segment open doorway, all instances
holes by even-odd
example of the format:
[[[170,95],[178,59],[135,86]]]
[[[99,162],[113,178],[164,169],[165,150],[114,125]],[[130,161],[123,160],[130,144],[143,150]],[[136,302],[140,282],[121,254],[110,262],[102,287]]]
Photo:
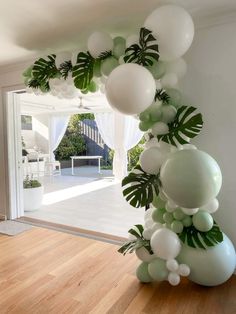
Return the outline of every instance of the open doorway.
[[[26,209],[21,216],[26,220],[67,226],[120,237],[126,237],[128,228],[134,224],[141,223],[143,219],[143,210],[132,208],[124,199],[122,195],[121,183],[114,178],[112,168],[113,151],[105,144],[95,120],[94,114],[109,112],[108,108],[104,105],[105,99],[98,101],[97,99],[85,101],[82,107],[78,100],[64,101],[52,96],[37,96],[24,93],[20,95],[18,100],[20,108],[21,124],[20,130],[21,146],[21,163],[22,179],[38,181],[43,188],[43,197],[41,206],[35,210],[30,208],[23,189],[23,205]],[[59,142],[52,133],[53,124],[56,120],[60,122]],[[135,149],[140,153],[142,146],[138,145]],[[57,144],[50,142],[52,135]],[[135,164],[133,158],[135,154],[133,152],[131,163]],[[72,160],[72,156],[80,158]],[[101,168],[97,167],[99,161]]]

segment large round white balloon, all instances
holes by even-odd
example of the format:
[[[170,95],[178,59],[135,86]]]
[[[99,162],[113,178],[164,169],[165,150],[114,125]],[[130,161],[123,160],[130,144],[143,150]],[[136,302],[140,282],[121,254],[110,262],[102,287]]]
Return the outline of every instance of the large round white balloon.
[[[157,174],[159,171],[162,164],[165,160],[166,157],[161,151],[158,147],[150,147],[142,152],[140,156],[140,164],[142,169],[146,172],[150,174]]]
[[[175,202],[179,206],[185,208],[198,208],[206,204],[218,194],[222,183],[222,177],[220,169],[216,161],[211,156],[204,152],[192,149],[194,150],[181,150],[171,154],[161,167],[160,176],[163,190],[169,198]]]
[[[152,31],[157,40],[159,46],[160,58],[162,60],[169,61],[174,60],[182,56],[189,48],[192,42],[194,34],[194,25],[191,17],[188,12],[184,9],[180,7],[173,5],[165,5],[153,11],[147,18],[144,24],[145,27]]]
[[[108,33],[104,32],[100,32],[98,31],[91,34],[88,39],[88,43],[87,44],[89,53],[95,58],[98,58],[102,52],[111,51],[113,47],[113,41],[111,37]]]
[[[176,233],[166,228],[163,228],[156,231],[151,238],[151,242],[150,242],[152,250],[157,257],[167,260],[174,259],[179,253],[181,248],[181,244],[179,238]]]
[[[109,76],[106,83],[106,95],[109,102],[112,107],[121,112],[125,114],[132,115],[140,113],[149,107],[152,103],[154,99],[156,90],[155,81],[153,77],[148,70],[141,66],[133,63],[129,63],[127,64],[123,64],[114,69]]]

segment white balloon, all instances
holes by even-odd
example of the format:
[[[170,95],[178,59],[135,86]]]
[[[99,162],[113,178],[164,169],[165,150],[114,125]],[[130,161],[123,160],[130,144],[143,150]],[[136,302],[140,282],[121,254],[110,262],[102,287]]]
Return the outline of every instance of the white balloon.
[[[177,207],[178,207],[173,201],[169,200],[168,200],[165,207],[168,212],[174,212]]]
[[[103,52],[110,51],[113,49],[113,41],[111,37],[108,33],[104,32],[100,32],[98,31],[91,34],[88,39],[88,43],[87,44],[89,53],[95,58],[98,58]]]
[[[179,268],[179,264],[178,263],[175,259],[170,259],[172,260],[168,260],[166,263],[166,266],[168,270],[172,272],[176,272]]]
[[[185,277],[189,275],[190,273],[190,269],[188,265],[184,264],[180,264],[178,268],[178,274]]]
[[[122,113],[130,115],[136,114],[140,113],[149,107],[152,103],[154,99],[156,90],[155,81],[153,77],[148,70],[141,66],[133,63],[126,64],[120,65],[112,71],[107,80],[105,89],[107,98],[111,106]]]
[[[171,149],[172,145],[163,141],[160,141],[159,143],[161,151],[164,153],[170,153],[171,151]]]
[[[207,211],[209,213],[213,213],[217,211],[219,206],[219,201],[215,198],[212,200],[207,204],[201,207],[200,209],[203,210]]]
[[[196,149],[198,148],[194,145],[190,144],[184,144],[183,146],[182,144],[182,149]]]
[[[152,217],[152,213],[154,209],[155,208],[150,207],[149,209],[145,211],[144,217],[144,221],[148,220],[146,219],[151,219]]]
[[[184,9],[178,6],[172,5],[165,5],[158,8],[151,13],[147,18],[144,24],[146,28],[151,30],[158,41],[160,56],[160,60],[170,61],[181,57],[189,48],[192,42],[194,35],[194,25],[191,17],[188,12]]]
[[[139,159],[141,167],[144,171],[150,174],[157,174],[159,171],[162,164],[165,160],[165,157],[159,149],[158,147],[150,147],[142,152]]]
[[[159,144],[157,138],[154,137],[152,138],[145,143],[145,148],[147,149],[151,147],[159,147]]]
[[[126,39],[126,48],[130,47],[131,45],[139,43],[139,36],[135,34],[131,35]]]
[[[178,78],[176,74],[174,73],[167,73],[162,77],[161,81],[161,85],[165,88],[172,87],[176,87],[176,86],[178,82]]]
[[[162,87],[161,81],[159,80],[154,81],[156,82],[156,89],[161,89]]]
[[[175,286],[179,284],[180,282],[180,276],[178,274],[174,273],[170,272],[172,273],[169,273],[168,278],[168,282],[173,286]]]
[[[145,228],[151,228],[154,222],[153,221],[151,217],[147,219],[146,219],[144,224]]]
[[[181,207],[181,210],[187,215],[192,215],[196,214],[199,210],[199,208],[185,208]]]
[[[71,59],[71,52],[61,52],[57,54],[56,55],[55,64],[58,69],[60,65],[65,61],[70,61]]]
[[[181,248],[181,244],[179,238],[176,233],[166,228],[162,228],[158,230],[153,234],[150,242],[152,250],[156,256],[166,260],[173,259],[179,254]]]
[[[154,254],[150,254],[145,247],[142,247],[140,248],[135,251],[136,255],[141,261],[146,262],[150,262],[154,259],[156,258]]]
[[[186,74],[187,70],[187,65],[184,59],[180,58],[171,62],[166,63],[166,73],[175,73],[177,75],[178,79],[182,78]]]
[[[143,238],[147,240],[150,240],[151,238],[153,233],[154,233],[151,227],[144,229],[143,234]]]
[[[163,122],[159,121],[161,122],[157,122],[152,126],[151,131],[151,132],[154,136],[158,135],[162,135],[165,134],[169,132],[169,128],[167,124]]]

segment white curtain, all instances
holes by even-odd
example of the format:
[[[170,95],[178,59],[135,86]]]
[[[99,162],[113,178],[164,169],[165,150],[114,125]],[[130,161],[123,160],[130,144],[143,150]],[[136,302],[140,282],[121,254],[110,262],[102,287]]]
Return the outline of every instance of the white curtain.
[[[115,151],[113,161],[113,173],[115,177],[120,180],[127,175],[127,167],[128,161],[127,156],[127,152],[136,145],[141,139],[144,133],[140,131],[138,127],[139,121],[131,116],[127,116],[116,112],[112,113],[95,113],[95,119],[99,131],[103,139],[107,146]]]
[[[55,161],[55,156],[53,152],[54,152],[60,143],[65,133],[69,122],[70,116],[68,115],[63,115],[53,116],[53,115],[49,117],[49,151],[50,161]]]

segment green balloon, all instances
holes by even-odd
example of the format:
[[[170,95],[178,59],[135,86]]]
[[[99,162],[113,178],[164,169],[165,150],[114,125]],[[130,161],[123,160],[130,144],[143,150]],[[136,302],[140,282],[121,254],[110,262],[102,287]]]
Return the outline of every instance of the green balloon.
[[[213,226],[214,222],[212,217],[209,213],[205,211],[200,210],[194,215],[193,216],[192,221],[195,228],[200,231],[205,232],[210,231]]]
[[[153,281],[150,275],[149,276],[148,267],[148,263],[144,262],[142,263],[138,266],[138,267],[136,271],[136,275],[139,281],[144,283],[148,283],[152,281]]]
[[[150,120],[150,116],[149,111],[148,113],[145,109],[145,111],[141,112],[139,116],[139,119],[144,122],[148,122]]]
[[[148,264],[148,271],[152,279],[158,281],[163,281],[167,279],[168,275],[168,270],[166,266],[166,261],[159,258],[156,259],[152,261]]]
[[[159,79],[165,74],[166,68],[165,63],[161,61],[155,62],[157,61],[154,61],[152,66],[148,66],[147,68],[152,74],[155,79]]]
[[[126,46],[126,40],[122,37],[117,37],[113,39],[114,45],[113,50],[113,54],[118,60],[119,58],[119,57],[125,54]]]
[[[185,217],[182,221],[183,225],[186,227],[188,227],[192,225],[192,218],[189,216]]]
[[[103,61],[101,67],[101,71],[104,76],[109,76],[109,75],[119,64],[118,60],[114,57],[112,56],[110,57],[109,57]]]
[[[99,59],[95,60],[93,71],[93,75],[96,77],[100,77],[102,76],[101,69],[101,60],[97,60]]]
[[[146,131],[149,129],[150,129],[153,124],[152,122],[146,121],[148,122],[142,121],[139,123],[139,128],[140,130],[145,132]]]
[[[161,119],[162,121],[162,106],[160,102],[158,101],[159,102],[155,102],[150,106],[148,107],[147,111],[149,112],[151,121],[156,122],[160,121]]]
[[[186,217],[186,213],[185,215],[184,212],[179,208],[178,208],[174,211],[173,215],[176,220],[182,220]]]
[[[98,89],[98,88],[97,84],[93,81],[91,81],[89,85],[88,90],[93,93],[97,91]]]
[[[171,228],[173,232],[177,233],[181,233],[183,230],[183,223],[180,221],[176,220],[171,223]]]
[[[155,194],[154,199],[153,197],[152,205],[156,208],[165,208],[166,202],[161,199],[160,197]]]
[[[23,74],[22,75],[27,78],[30,78],[32,73],[33,65],[29,67],[23,72]]]
[[[163,216],[166,211],[164,208],[156,208],[158,209],[154,209],[152,213],[152,218],[155,222],[164,223],[165,223],[164,218],[163,220]]]
[[[172,88],[166,88],[166,92],[170,98],[169,100],[169,104],[173,106],[178,109],[178,108],[182,106],[182,96],[179,90]]]
[[[172,213],[166,212],[163,216],[164,221],[169,224],[171,224],[173,222],[174,218]]]

